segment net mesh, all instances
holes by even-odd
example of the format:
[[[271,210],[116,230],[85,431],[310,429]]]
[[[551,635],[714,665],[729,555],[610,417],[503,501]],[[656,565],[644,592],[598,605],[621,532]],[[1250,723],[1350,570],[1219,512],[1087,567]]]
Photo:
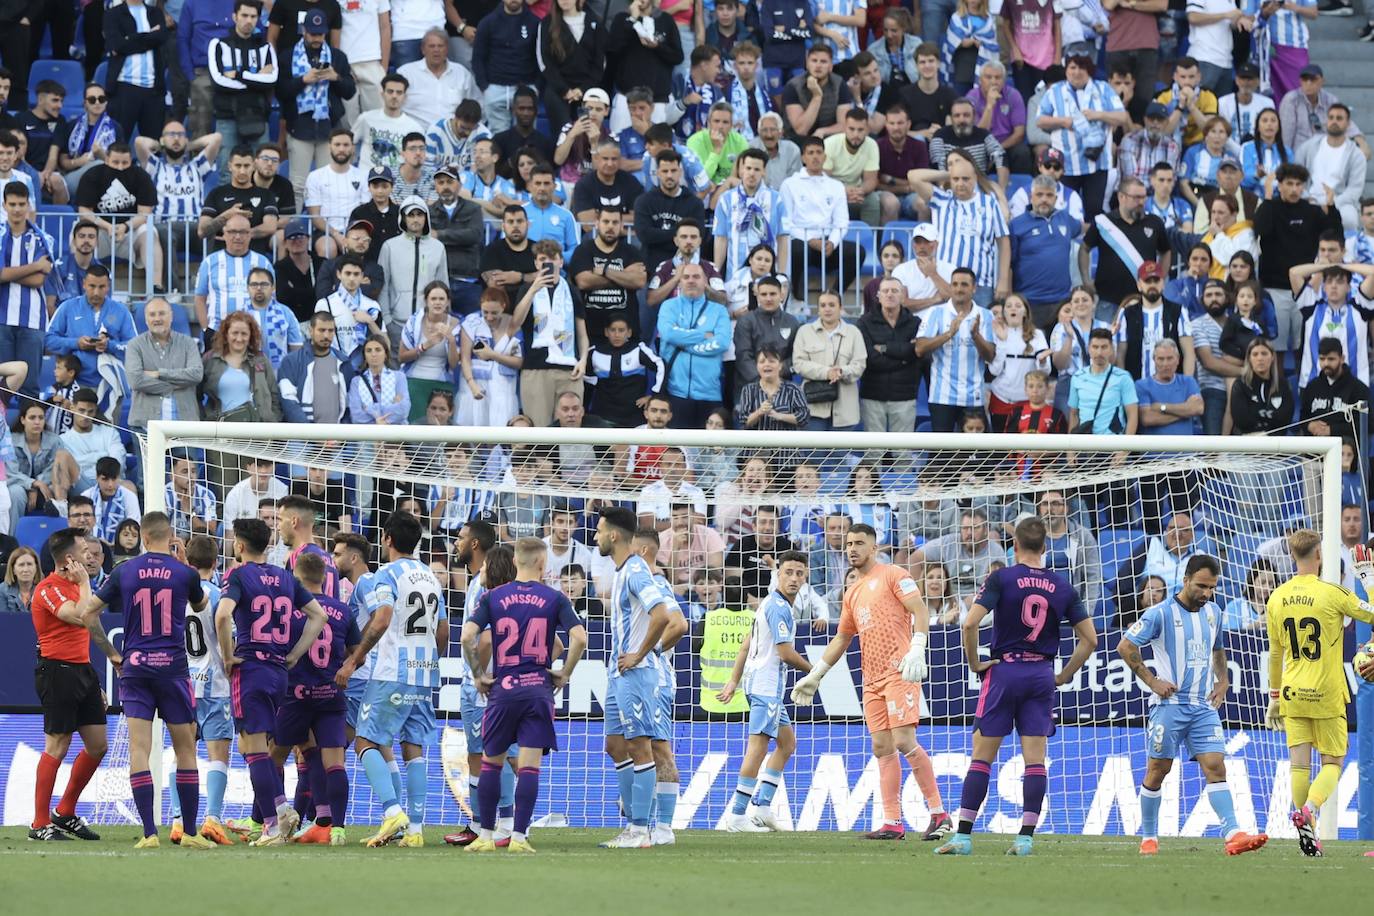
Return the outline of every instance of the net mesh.
[[[1007,449],[1005,437],[973,437],[967,446],[952,448],[737,447],[728,433],[715,444],[678,447],[668,430],[627,435],[641,444],[593,444],[573,431],[541,444],[478,445],[479,436],[456,428],[447,442],[409,442],[403,429],[387,442],[177,436],[149,460],[166,462],[168,507],[179,529],[190,531],[195,486],[216,496],[214,527],[221,535],[236,514],[274,518],[273,499],[288,491],[314,500],[322,546],[339,530],[357,531],[380,544],[380,525],[398,508],[419,514],[429,533],[419,552],[445,585],[453,633],[435,703],[443,736],[430,752],[429,822],[467,822],[468,743],[460,716],[462,677],[457,625],[469,579],[453,543],[465,521],[476,516],[493,521],[503,542],[534,535],[551,543],[547,581],[567,593],[589,627],[589,652],[557,704],[560,750],[545,765],[539,815],[545,824],[619,826],[616,779],[602,745],[609,639],[605,602],[614,568],[594,547],[598,509],[626,505],[660,533],[659,561],[691,626],[674,655],[674,747],[679,787],[676,827],[717,828],[728,813],[747,736],[742,693],[728,705],[716,699],[780,551],[797,546],[810,556],[810,583],[797,603],[798,649],[815,661],[833,635],[848,572],[841,545],[848,525],[862,521],[877,529],[884,560],[905,566],[923,587],[931,610],[930,675],[922,690],[918,739],[931,758],[944,808],[957,809],[979,684],[962,659],[958,625],[987,572],[1009,561],[1010,529],[1023,513],[1041,514],[1050,525],[1045,565],[1065,573],[1084,596],[1101,636],[1097,652],[1058,696],[1058,731],[1050,741],[1050,788],[1041,830],[1080,833],[1132,833],[1138,828],[1149,697],[1114,651],[1123,629],[1180,583],[1186,557],[1205,551],[1222,561],[1217,610],[1224,616],[1232,686],[1222,710],[1232,786],[1242,827],[1290,835],[1284,738],[1262,729],[1267,693],[1262,612],[1268,592],[1292,573],[1281,536],[1296,526],[1321,526],[1321,455],[1250,452],[1045,452],[1043,442]],[[788,829],[866,829],[882,821],[877,772],[864,723],[857,643],[823,683],[814,707],[792,709],[798,742],[773,808]],[[1160,834],[1197,835],[1216,828],[1195,764],[1176,765],[1165,785]],[[1020,823],[1022,757],[1010,738],[993,768],[993,787],[978,828],[1014,832]],[[377,821],[380,811],[350,751],[351,821]],[[901,808],[909,827],[922,828],[933,803],[906,771]],[[282,563],[288,548],[275,542],[268,558]],[[231,791],[225,815],[239,815]],[[1345,811],[1354,783],[1339,796]],[[1060,659],[1072,649],[1067,630]]]

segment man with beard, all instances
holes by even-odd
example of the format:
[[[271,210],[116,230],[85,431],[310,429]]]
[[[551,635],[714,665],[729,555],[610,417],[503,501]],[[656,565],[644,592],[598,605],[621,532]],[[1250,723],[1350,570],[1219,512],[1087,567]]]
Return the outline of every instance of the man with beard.
[[[326,297],[338,287],[337,267],[340,258],[348,254],[354,254],[364,258],[364,280],[361,289],[363,294],[371,299],[379,301],[385,282],[384,270],[374,261],[365,260],[369,249],[373,227],[366,220],[357,220],[350,223],[344,235],[344,247],[340,254],[321,263],[313,282],[314,297],[310,304],[310,312],[313,316],[315,301]],[[279,267],[278,281],[281,282],[281,272]],[[303,225],[305,220],[299,220]],[[292,250],[288,244],[288,251]]]
[[[636,291],[644,288],[647,282],[647,269],[638,249],[623,239],[623,213],[619,206],[605,206],[596,210],[596,231],[592,238],[580,244],[568,265],[575,285],[583,295],[589,340],[595,345],[603,343],[606,328],[613,319],[620,318],[626,320],[634,336],[640,335],[638,308],[632,297]]]
[[[113,143],[107,151],[105,161],[87,171],[81,181],[74,199],[79,213],[98,227],[97,252],[102,259],[113,255],[132,262],[135,268],[147,267],[156,293],[164,294],[163,254],[159,237],[152,230],[150,219],[157,204],[157,191],[146,171],[134,168],[132,151],[127,143]],[[112,224],[104,216],[125,217]]]
[[[1300,347],[1302,320],[1289,284],[1288,271],[1293,267],[1306,262],[1317,249],[1322,233],[1336,228],[1341,221],[1339,209],[1320,207],[1305,196],[1310,173],[1302,166],[1290,162],[1279,166],[1275,173],[1278,189],[1278,197],[1262,202],[1254,214],[1254,233],[1260,244],[1259,279],[1274,303],[1278,322],[1278,333],[1274,343],[1277,350],[1285,351]]]
[[[97,244],[98,229],[94,223],[88,220],[81,220],[73,227],[67,252],[57,261],[44,286],[50,314],[59,302],[80,294],[86,273],[93,264],[99,263],[94,256]]]
[[[248,219],[251,235],[251,248],[261,254],[270,255],[272,238],[278,227],[278,211],[274,197],[270,192],[254,186],[253,177],[254,163],[251,148],[240,145],[229,154],[229,184],[221,183],[207,194],[198,218],[198,234],[215,251],[221,246],[213,240],[220,238],[228,221],[235,216],[242,216]]]
[[[158,223],[191,221],[198,218],[205,195],[204,184],[213,170],[221,142],[220,134],[211,133],[189,142],[187,130],[183,122],[172,120],[164,124],[160,138],[139,137],[134,140],[134,151],[140,165],[152,178],[158,194],[158,204],[155,213]],[[176,245],[170,250],[177,250],[182,246]]]
[[[1030,193],[1031,209],[1014,218],[1009,225],[1013,287],[1025,297],[1030,306],[1034,323],[1041,328],[1056,322],[1059,306],[1069,298],[1071,282],[1065,266],[1070,263],[1073,245],[1081,230],[1082,222],[1062,209],[1056,209],[1057,183],[1053,177],[1041,174],[1033,180]]]
[[[528,238],[529,221],[524,206],[507,206],[502,217],[502,235],[486,246],[482,254],[480,266],[482,280],[485,285],[500,287],[512,302],[518,301],[535,275],[535,261],[531,243]]]
[[[318,254],[326,258],[334,256],[343,246],[345,232],[352,209],[368,200],[364,173],[353,163],[354,145],[351,132],[343,127],[331,131],[329,142],[330,163],[311,172],[306,180],[304,202],[306,212],[311,218],[318,236],[315,247]]]
[[[826,174],[840,182],[845,187],[846,201],[851,219],[861,220],[871,226],[879,225],[881,217],[881,198],[877,190],[879,166],[879,152],[876,141],[869,136],[867,114],[857,106],[846,112],[843,122],[843,131],[824,140],[825,157],[824,166]]]
[[[1203,314],[1192,320],[1193,343],[1197,362],[1196,376],[1204,404],[1202,419],[1204,435],[1220,435],[1227,404],[1228,379],[1240,377],[1244,369],[1239,363],[1224,357],[1220,347],[1220,336],[1229,311],[1228,296],[1224,283],[1218,280],[1208,280],[1202,292]]]
[[[1120,143],[1118,166],[1121,175],[1148,181],[1154,167],[1163,161],[1176,169],[1180,161],[1181,146],[1174,136],[1166,131],[1169,110],[1159,102],[1150,102],[1144,109],[1144,127],[1125,136]]]
[[[1159,264],[1147,261],[1139,268],[1137,286],[1141,301],[1123,307],[1115,329],[1114,338],[1117,365],[1128,370],[1136,381],[1155,375],[1154,357],[1156,344],[1163,339],[1172,340],[1180,349],[1182,374],[1190,376],[1194,374],[1195,358],[1190,320],[1180,304],[1163,299],[1163,272]]]
[[[521,87],[515,91],[511,104],[511,115],[514,123],[511,127],[496,134],[492,138],[500,158],[497,170],[505,177],[512,177],[515,172],[514,160],[519,150],[528,146],[538,150],[545,161],[552,161],[555,148],[554,140],[545,133],[534,129],[538,113],[537,98],[535,91],[527,87]]]
[[[479,273],[479,263],[485,231],[482,205],[475,200],[460,196],[452,166],[443,166],[435,174],[434,185],[437,199],[430,211],[433,235],[444,245],[447,255],[447,270],[452,302],[451,307],[456,314],[465,315],[476,311],[482,289]]]
[[[930,141],[930,158],[933,167],[940,170],[947,169],[947,156],[950,149],[962,149],[971,156],[982,174],[990,176],[995,173],[999,184],[1005,189],[1009,180],[1009,171],[1005,162],[1005,151],[994,135],[988,130],[976,125],[974,105],[967,99],[959,99],[950,106],[950,124],[940,128]]]
[[[1078,254],[1079,269],[1085,285],[1099,296],[1097,317],[1110,320],[1123,298],[1137,291],[1137,273],[1145,262],[1157,262],[1161,275],[1167,275],[1172,251],[1163,222],[1158,217],[1143,212],[1147,191],[1140,179],[1123,178],[1118,189],[1118,210],[1113,213],[1102,213],[1093,218]],[[1091,267],[1091,251],[1098,250],[1098,264],[1095,274]]]
[[[1055,210],[1065,210],[1081,224],[1084,222],[1084,209],[1081,195],[1063,182],[1064,166],[1064,158],[1061,152],[1052,148],[1046,148],[1037,159],[1037,176],[1049,176],[1054,182],[1056,194],[1054,205]],[[1009,218],[1014,219],[1027,211],[1030,207],[1030,187],[1025,187],[1017,190],[1008,197]]]
[[[1301,392],[1301,416],[1306,431],[1313,436],[1336,436],[1348,441],[1356,441],[1357,431],[1345,409],[1369,400],[1369,387],[1353,375],[1345,363],[1343,343],[1337,338],[1325,337],[1318,343],[1318,363],[1321,371]]]
[[[1293,151],[1293,161],[1312,172],[1312,180],[1307,192],[1309,200],[1325,209],[1338,209],[1345,226],[1354,227],[1359,225],[1359,201],[1363,193],[1367,167],[1366,157],[1352,138],[1350,108],[1340,103],[1334,103],[1326,111],[1324,134],[1315,134]]]
[[[280,148],[274,143],[266,142],[258,145],[255,149],[254,167],[252,175],[252,181],[255,188],[269,191],[274,199],[280,216],[294,215],[300,212],[299,203],[292,184],[288,177],[278,173],[282,159]]]

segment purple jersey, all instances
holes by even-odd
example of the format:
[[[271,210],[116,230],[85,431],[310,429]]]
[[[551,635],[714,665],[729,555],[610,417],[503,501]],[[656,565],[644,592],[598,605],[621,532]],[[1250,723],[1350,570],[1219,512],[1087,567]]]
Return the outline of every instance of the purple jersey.
[[[566,631],[581,624],[568,599],[560,592],[541,583],[517,581],[488,591],[481,598],[471,619],[482,629],[492,628],[492,658],[495,683],[491,695],[493,701],[508,698],[512,700],[531,695],[547,695],[551,689],[550,667],[557,626],[562,626]]]
[[[222,593],[222,600],[226,598],[234,602],[233,616],[236,635],[236,655],[245,661],[251,658],[284,666],[286,656],[293,646],[291,620],[293,612],[315,599],[287,570],[270,564],[249,562],[230,571]]]
[[[123,656],[125,677],[159,677],[185,679],[189,677],[185,640],[187,605],[203,601],[204,594],[197,571],[166,554],[148,553],[128,560],[115,569],[97,593],[101,600],[124,616]]]
[[[1009,653],[1032,653],[1052,660],[1058,653],[1061,623],[1073,625],[1089,617],[1076,591],[1064,576],[1056,572],[1017,564],[994,572],[989,575],[975,603],[993,612],[992,658],[1000,658]]]
[[[337,599],[339,595],[339,575],[332,555],[313,543],[308,543],[297,548],[290,553],[287,560],[286,569],[293,571],[300,556],[305,553],[313,553],[321,557],[325,564],[325,573],[323,587],[323,594],[328,597]]]
[[[323,699],[335,696],[334,677],[346,656],[348,648],[358,645],[361,640],[354,613],[347,605],[323,594],[314,596],[325,612],[326,619],[324,627],[301,661],[289,671],[288,687],[306,687],[308,698]],[[292,613],[290,645],[294,645],[303,634],[307,618],[304,612],[298,608]]]

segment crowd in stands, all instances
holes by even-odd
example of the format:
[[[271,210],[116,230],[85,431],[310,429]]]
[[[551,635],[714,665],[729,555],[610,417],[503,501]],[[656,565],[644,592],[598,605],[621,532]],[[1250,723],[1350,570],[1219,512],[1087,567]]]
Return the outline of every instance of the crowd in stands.
[[[1317,0],[1191,2],[1184,13],[1159,0],[921,0],[632,0],[133,0],[74,2],[0,3],[1,367],[10,414],[0,528],[14,534],[24,515],[57,515],[91,532],[93,569],[135,552],[142,474],[134,439],[154,419],[503,426],[1130,435],[1337,435],[1348,443],[1341,532],[1347,546],[1368,534],[1363,464],[1374,298],[1374,200],[1363,197],[1370,145],[1306,51]],[[812,601],[802,619],[831,621],[844,584],[843,533],[851,523],[872,523],[889,555],[925,583],[934,618],[953,624],[992,564],[1006,561],[1008,527],[1026,510],[1050,521],[1050,556],[1096,602],[1126,617],[1178,582],[1186,557],[1224,533],[1200,509],[1207,482],[1182,473],[1145,479],[1128,493],[1038,489],[1051,460],[1014,455],[985,466],[1027,481],[1024,499],[895,500],[884,490],[895,468],[869,461],[776,461],[769,454],[707,449],[444,450],[458,481],[478,462],[497,463],[490,492],[406,483],[425,450],[377,445],[373,478],[185,452],[169,468],[168,503],[182,534],[209,532],[248,514],[272,518],[288,493],[316,501],[325,532],[361,531],[402,507],[428,521],[434,559],[461,591],[467,580],[451,547],[467,519],[490,516],[503,537],[547,536],[553,577],[588,608],[606,594],[607,572],[589,545],[588,504],[541,494],[603,474],[640,490],[640,522],[662,532],[662,565],[695,617],[759,592],[775,554],[796,544],[812,550]],[[1236,586],[1227,625],[1251,627],[1284,562],[1261,554],[1228,574]],[[79,11],[86,73],[79,100],[62,81],[28,78],[41,33],[66,57]],[[0,609],[26,601],[42,557],[10,548]],[[1144,535],[1106,574],[1097,539],[1117,528]]]

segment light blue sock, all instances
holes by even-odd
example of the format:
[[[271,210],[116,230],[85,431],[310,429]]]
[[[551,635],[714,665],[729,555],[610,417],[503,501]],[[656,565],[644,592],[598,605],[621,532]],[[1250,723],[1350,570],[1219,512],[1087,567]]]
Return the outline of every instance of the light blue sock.
[[[509,765],[503,765],[500,778],[501,792],[498,804],[499,809],[511,808],[514,804],[514,800],[516,780],[516,775]]]
[[[402,780],[400,773],[399,761],[393,759],[385,762],[389,772],[389,776],[395,799],[398,804],[403,795]]]
[[[679,784],[675,782],[669,783],[660,781],[656,786],[656,801],[657,805],[656,822],[661,825],[668,828],[672,827],[676,807],[678,800]]]
[[[732,802],[731,813],[735,815],[743,815],[746,811],[748,805],[754,794],[758,779],[741,776],[738,780]]]
[[[635,766],[633,770],[630,812],[632,825],[639,827],[648,827],[649,817],[655,794],[657,779],[656,766],[651,762],[647,764]]]
[[[469,776],[468,783],[469,790],[468,795],[469,804],[472,814],[472,822],[475,826],[479,821],[479,801],[478,796],[479,776]]]
[[[633,777],[633,762],[629,759],[615,763],[615,767],[622,815],[628,817],[631,810],[631,804]]]
[[[365,775],[375,797],[384,810],[399,804],[399,796],[395,790],[388,768],[388,763],[376,748],[369,748],[360,756]]]
[[[407,812],[413,825],[423,824],[427,797],[427,784],[428,770],[427,759],[421,757],[406,762],[406,790]]]
[[[780,771],[764,769],[759,781],[757,790],[754,797],[754,803],[761,808],[766,808],[770,807],[782,776]]]
[[[228,767],[226,763],[218,761],[212,761],[208,764],[207,775],[207,816],[222,820],[224,796],[226,792],[228,777]]]
[[[1211,805],[1221,822],[1221,830],[1223,837],[1228,838],[1239,830],[1236,820],[1233,801],[1228,784],[1224,782],[1208,783],[1204,791]]]
[[[1142,786],[1140,799],[1142,814],[1142,820],[1140,834],[1142,838],[1158,838],[1158,820],[1161,801],[1162,789],[1152,789]]]
[[[180,804],[175,782],[176,768],[170,768],[167,774],[166,784],[166,792],[170,800],[170,815],[173,820],[179,820],[181,816]]]

